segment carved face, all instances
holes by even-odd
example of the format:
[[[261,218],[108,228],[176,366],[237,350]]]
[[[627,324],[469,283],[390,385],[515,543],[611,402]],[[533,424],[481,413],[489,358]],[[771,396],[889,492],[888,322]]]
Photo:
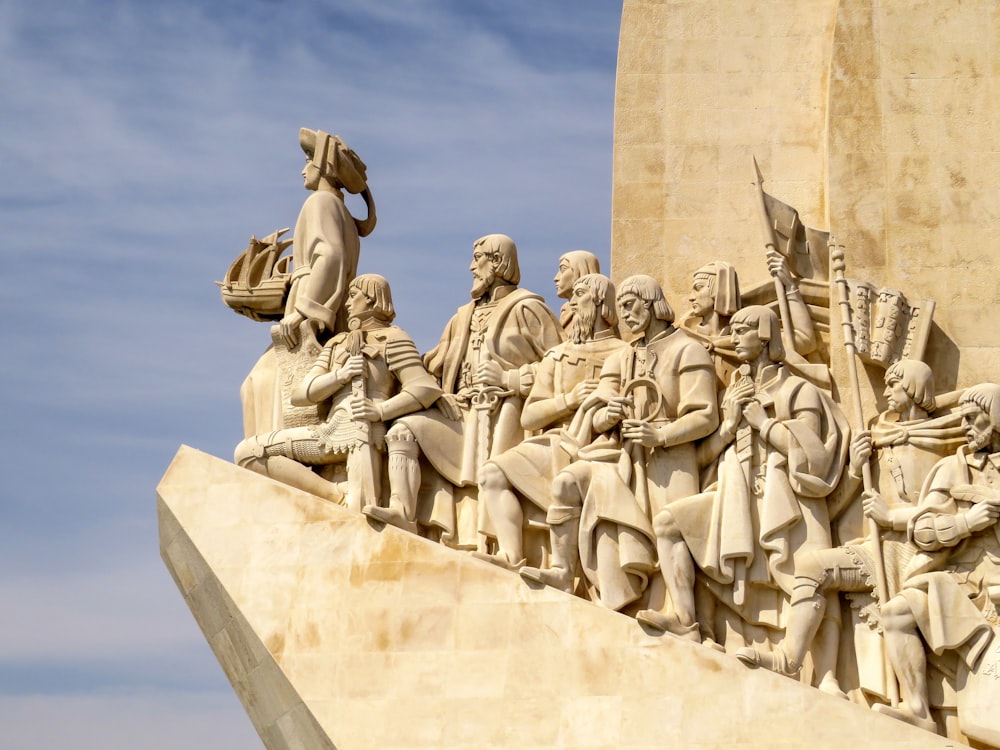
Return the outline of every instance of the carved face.
[[[741,321],[732,324],[731,340],[737,356],[740,361],[751,362],[759,358],[764,351],[766,344],[760,337],[756,323],[750,323]]]
[[[576,275],[567,260],[563,259],[560,262],[558,271],[553,280],[556,286],[556,293],[558,297],[566,299],[571,297],[573,293],[573,286],[576,280]]]
[[[902,380],[898,377],[891,375],[887,375],[885,380],[886,386],[884,393],[887,403],[888,410],[900,414],[904,414],[913,404],[913,400],[903,387]]]
[[[349,318],[356,318],[363,317],[374,309],[374,301],[368,298],[358,286],[350,285],[348,292],[348,296],[346,305],[347,313]]]
[[[470,295],[474,298],[479,298],[493,287],[496,275],[491,256],[481,249],[474,250],[472,262],[469,269],[472,273],[474,280]]]
[[[311,155],[307,154],[305,158],[305,165],[301,173],[304,179],[304,187],[309,190],[316,190],[319,186],[321,175],[320,171],[313,162]]]
[[[974,451],[982,450],[990,444],[993,430],[993,425],[989,414],[973,403],[968,403],[961,406],[962,423],[968,445]]]
[[[688,298],[691,308],[691,312],[695,316],[704,318],[712,314],[715,304],[713,278],[707,275],[696,275],[693,280],[692,291]]]
[[[569,304],[574,314],[572,328],[572,337],[575,344],[593,338],[594,324],[598,315],[597,302],[590,287],[581,283],[573,286]]]
[[[631,292],[627,292],[618,296],[617,303],[619,310],[619,318],[624,321],[626,325],[633,334],[640,334],[647,330],[653,317],[650,303],[646,302]]]

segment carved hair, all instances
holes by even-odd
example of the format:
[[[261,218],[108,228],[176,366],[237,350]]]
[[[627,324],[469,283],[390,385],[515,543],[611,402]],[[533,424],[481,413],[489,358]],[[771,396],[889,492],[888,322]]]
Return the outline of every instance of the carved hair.
[[[616,297],[614,283],[607,277],[598,273],[591,273],[582,276],[574,283],[574,287],[581,285],[586,286],[591,292],[597,305],[598,313],[609,326],[617,326],[618,319],[614,301]]]
[[[647,275],[640,274],[626,278],[618,288],[618,298],[630,293],[652,305],[652,311],[655,318],[672,324],[674,320],[674,313],[666,299],[658,282],[653,278]]]
[[[988,414],[994,431],[1000,432],[1000,385],[992,383],[984,383],[968,387],[959,400],[959,405],[974,404]]]
[[[935,391],[933,373],[928,365],[919,360],[901,359],[888,368],[886,374],[886,383],[891,377],[899,380],[904,390],[917,406],[927,412],[933,411],[935,407]]]
[[[767,342],[768,357],[773,362],[782,362],[785,358],[785,350],[781,339],[780,324],[778,317],[772,310],[763,306],[749,306],[740,309],[731,317],[731,326],[740,323],[752,326],[756,326],[758,335],[762,342]]]
[[[359,235],[365,237],[373,231],[377,220],[373,196],[367,184],[366,166],[356,153],[337,135],[331,135],[321,130],[314,131],[307,128],[300,128],[299,140],[301,148],[324,177],[352,194],[362,194],[366,204],[368,215],[364,221],[354,219]]]
[[[563,261],[566,261],[577,279],[585,275],[600,273],[600,265],[597,256],[590,252],[585,250],[576,250],[565,253],[559,258],[560,266]]]
[[[389,283],[383,276],[376,274],[365,274],[356,277],[350,284],[350,288],[356,288],[373,303],[372,316],[388,324],[394,320],[396,314],[394,308]]]
[[[737,273],[734,267],[726,261],[717,260],[704,265],[693,274],[693,278],[704,277],[710,278],[714,302],[714,310],[719,316],[730,317],[741,308],[742,304]]]
[[[504,281],[510,284],[517,285],[520,281],[520,273],[517,255],[517,249],[513,240],[508,236],[501,234],[491,234],[480,238],[473,243],[473,248],[486,254],[491,260],[497,276]]]

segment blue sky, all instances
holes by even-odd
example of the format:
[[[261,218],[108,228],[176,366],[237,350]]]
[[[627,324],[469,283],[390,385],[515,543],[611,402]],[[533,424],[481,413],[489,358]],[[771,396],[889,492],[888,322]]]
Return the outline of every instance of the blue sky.
[[[339,133],[366,162],[380,222],[362,246],[361,272],[383,272],[393,285],[400,323],[426,351],[451,315],[468,297],[471,242],[485,233],[506,232],[519,243],[524,285],[556,301],[551,280],[560,253],[586,247],[608,262],[614,78],[621,5],[613,0],[371,0],[316,2],[205,0],[201,2],[2,0],[0,7],[0,215],[4,232],[0,294],[9,317],[0,331],[3,430],[0,445],[0,724],[4,750],[63,747],[189,750],[262,746],[158,556],[154,488],[181,442],[228,459],[241,436],[238,384],[268,343],[267,329],[225,309],[214,285],[250,237],[292,225],[304,197],[297,135],[300,125]]]

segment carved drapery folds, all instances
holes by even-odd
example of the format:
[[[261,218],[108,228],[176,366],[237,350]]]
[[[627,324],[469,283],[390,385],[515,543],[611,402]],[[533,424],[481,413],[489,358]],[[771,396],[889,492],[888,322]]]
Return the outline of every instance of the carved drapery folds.
[[[251,242],[222,282],[225,304],[254,320],[274,320],[273,344],[243,385],[245,438],[236,449],[237,463],[363,513],[377,526],[392,524],[509,570],[531,586],[549,585],[634,617],[649,637],[678,637],[732,654],[747,666],[768,668],[929,730],[1000,746],[1000,722],[987,709],[995,693],[1000,587],[1000,387],[988,383],[940,395],[925,363],[935,302],[845,276],[849,257],[825,232],[802,226],[794,208],[765,193],[756,168],[751,199],[763,232],[759,267],[738,269],[722,258],[691,265],[691,293],[678,317],[655,278],[639,274],[612,284],[591,252],[573,251],[554,259],[556,294],[566,300],[557,316],[540,295],[520,287],[517,245],[507,235],[487,235],[472,243],[472,298],[448,319],[437,347],[422,355],[394,319],[389,282],[376,274],[356,277],[361,238],[375,226],[364,163],[334,135],[304,130],[306,201],[291,240],[293,260],[280,260],[284,230]],[[842,324],[850,353],[885,381],[881,414],[862,414],[856,382],[835,382],[829,370],[831,329]],[[366,195],[370,219],[356,222],[343,205],[342,189]]]

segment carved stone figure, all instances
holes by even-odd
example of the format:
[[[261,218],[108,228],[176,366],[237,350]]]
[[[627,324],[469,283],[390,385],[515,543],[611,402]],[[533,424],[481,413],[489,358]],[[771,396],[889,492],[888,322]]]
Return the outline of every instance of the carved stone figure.
[[[715,363],[720,392],[728,385],[732,371],[738,363],[732,350],[729,323],[730,318],[742,305],[738,278],[735,268],[725,261],[717,260],[709,263],[695,271],[692,278],[692,288],[688,300],[690,308],[678,322],[678,326],[703,343]]]
[[[399,416],[431,405],[442,392],[425,368],[413,342],[403,330],[391,324],[395,316],[390,287],[384,277],[372,274],[359,276],[350,283],[345,308],[352,330],[329,339],[306,378],[293,390],[292,401],[297,404],[329,402],[328,417],[319,424],[282,429],[246,439],[235,448],[235,463],[335,502],[344,502],[344,493],[340,486],[324,479],[309,468],[347,463],[347,505],[357,510],[377,501],[384,460],[385,423]]]
[[[788,675],[798,672],[826,613],[829,594],[837,592],[869,592],[875,597],[875,558],[879,555],[886,570],[890,596],[899,590],[900,579],[915,550],[908,540],[906,530],[916,511],[921,483],[941,456],[956,446],[956,420],[949,416],[928,419],[935,406],[933,374],[927,365],[917,360],[901,360],[886,370],[884,392],[889,409],[876,420],[872,430],[858,433],[851,442],[849,469],[840,490],[850,497],[860,490],[862,466],[875,455],[873,477],[875,490],[864,497],[864,513],[883,529],[880,539],[861,538],[839,548],[819,550],[801,557],[795,571],[795,581],[788,624],[783,642],[768,653],[749,646],[738,650],[737,657],[750,667],[760,665]],[[865,684],[865,670],[861,669],[862,683],[869,693],[883,693],[880,678]],[[818,687],[839,694],[839,687],[829,674]],[[862,610],[863,616],[877,618],[878,605],[885,603],[876,601]],[[823,647],[836,649],[839,634]],[[824,662],[836,663],[836,653],[828,655]],[[880,672],[883,664],[877,663],[871,671]]]
[[[673,604],[673,612],[641,611],[636,617],[646,625],[694,640],[700,640],[695,608],[695,566],[703,572],[711,592],[750,625],[776,629],[784,627],[785,600],[792,595],[795,569],[805,553],[832,546],[826,498],[838,483],[846,455],[849,432],[842,412],[820,389],[790,373],[782,363],[784,355],[777,316],[766,307],[752,306],[741,310],[731,318],[733,347],[742,363],[723,401],[723,420],[719,430],[699,447],[702,464],[722,453],[718,483],[714,490],[670,503],[654,519],[660,568]]]
[[[655,279],[638,274],[623,281],[617,295],[619,315],[636,338],[629,347],[609,356],[601,371],[599,388],[582,406],[579,459],[555,476],[547,518],[552,533],[552,555],[549,568],[521,568],[521,576],[570,591],[578,553],[584,574],[603,606],[618,610],[639,599],[646,587],[648,576],[655,568],[655,542],[650,517],[675,499],[698,492],[698,470],[694,441],[711,433],[719,424],[713,364],[702,345],[673,325],[674,315]]]
[[[280,323],[281,335],[290,349],[299,341],[301,325],[307,321],[316,329],[337,333],[343,330],[346,322],[344,303],[347,288],[356,273],[359,255],[359,238],[370,234],[376,223],[374,205],[366,180],[366,167],[356,154],[337,136],[304,128],[300,130],[300,144],[307,158],[302,173],[306,189],[314,191],[304,203],[294,229],[292,282],[284,316]],[[343,190],[364,196],[370,213],[364,222],[351,216],[343,200]]]
[[[693,275],[691,291],[687,299],[690,307],[677,324],[703,343],[714,359],[719,380],[720,396],[729,384],[732,372],[739,363],[732,348],[729,324],[732,315],[744,305],[738,275],[735,268],[727,261],[715,260],[696,270]],[[800,374],[814,375],[819,370],[807,364],[806,357],[817,350],[819,343],[810,312],[799,290],[799,281],[789,272],[787,258],[770,247],[766,253],[768,269],[782,289],[783,304],[787,304],[789,332],[783,331],[783,342],[794,344],[795,352],[791,354],[786,350],[786,359],[792,359],[802,368]],[[829,383],[828,373],[814,380]],[[758,289],[753,296],[760,297],[762,293]],[[777,287],[771,283],[771,293]]]
[[[608,278],[598,274],[586,274],[573,284],[569,302],[570,338],[547,352],[535,370],[534,383],[525,403],[521,418],[522,427],[529,432],[546,431],[527,440],[484,463],[478,498],[485,510],[497,542],[497,552],[486,557],[508,567],[520,567],[524,562],[522,531],[524,512],[522,498],[546,513],[551,503],[551,483],[558,470],[567,466],[579,447],[567,432],[579,406],[596,390],[602,366],[609,355],[627,346],[618,336],[614,286]]]
[[[387,507],[373,507],[366,510],[371,517],[410,530],[417,530],[418,496],[422,479],[421,455],[435,472],[454,488],[478,484],[482,463],[521,442],[525,436],[520,420],[523,403],[533,384],[533,365],[550,349],[563,340],[564,333],[556,317],[540,296],[518,287],[520,276],[515,242],[503,234],[485,235],[474,243],[472,301],[460,309],[449,322],[437,346],[423,357],[429,372],[439,379],[444,392],[435,409],[412,414],[396,422],[387,435],[390,495]],[[425,525],[439,528],[445,541],[455,542],[456,524],[453,495],[446,486],[434,494],[422,518]]]
[[[677,324],[698,337],[708,337],[713,341],[729,344],[729,319],[741,306],[741,300],[738,277],[735,268],[726,261],[717,260],[709,263],[696,270],[692,277],[692,290],[687,299],[691,308]]]
[[[337,135],[301,128],[298,141],[306,157],[306,164],[302,171],[305,188],[312,192],[303,204],[293,232],[292,275],[284,315],[271,334],[276,347],[268,349],[255,366],[241,388],[246,437],[290,424],[283,417],[283,411],[290,406],[287,397],[298,372],[307,368],[319,346],[317,336],[332,335],[346,330],[344,307],[348,286],[356,275],[360,249],[360,238],[369,235],[376,223],[375,207],[367,182],[365,163]],[[343,190],[364,196],[368,210],[368,217],[363,222],[352,217],[344,202]],[[297,421],[316,421],[314,411]]]
[[[974,670],[991,640],[998,621],[996,606],[1000,598],[1000,535],[997,524],[1000,513],[1000,386],[990,383],[969,387],[959,401],[967,446],[936,464],[923,484],[918,509],[908,523],[908,535],[918,550],[906,570],[902,588],[882,609],[886,646],[900,686],[900,706],[875,705],[875,709],[934,732],[937,727],[930,713],[925,645],[939,658],[948,656],[960,671]],[[999,735],[994,731],[991,736],[975,737],[995,743]],[[964,726],[960,707],[959,722],[967,734],[976,734]]]
[[[566,253],[559,258],[558,269],[553,280],[556,286],[557,297],[568,300],[561,308],[559,318],[564,329],[568,329],[573,317],[571,298],[575,282],[581,277],[588,274],[600,274],[600,268],[599,260],[593,253],[583,250],[575,250]]]

